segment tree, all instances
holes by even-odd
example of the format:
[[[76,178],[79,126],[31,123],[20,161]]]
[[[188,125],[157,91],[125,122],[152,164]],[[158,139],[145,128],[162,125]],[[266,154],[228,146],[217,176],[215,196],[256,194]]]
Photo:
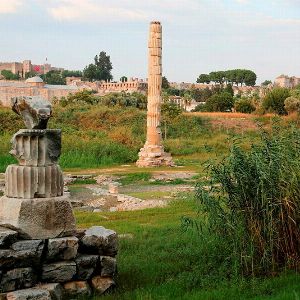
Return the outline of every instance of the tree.
[[[112,64],[110,61],[110,56],[106,56],[106,52],[102,51],[101,50],[100,54],[95,56],[94,61],[94,65],[93,63],[86,66],[83,72],[84,79],[85,78],[89,80],[89,81],[100,80],[108,81],[113,79],[113,77],[111,73],[112,69]]]
[[[233,97],[234,95],[234,91],[232,87],[232,84],[228,83],[224,89],[224,91],[230,93]]]
[[[267,86],[273,82],[270,80],[266,80],[260,84],[263,86]]]
[[[9,70],[3,70],[2,69],[1,74],[6,80],[18,80],[20,78],[19,75],[20,74],[15,74],[13,73]]]
[[[120,82],[127,82],[128,80],[129,79],[125,76],[123,76],[120,78]]]
[[[59,71],[52,70],[45,74],[42,74],[41,77],[44,81],[45,83],[55,85],[65,85],[66,83],[66,79],[63,77],[61,72]]]
[[[285,99],[289,97],[290,93],[289,89],[285,88],[278,87],[273,89],[268,92],[263,100],[262,105],[263,109],[270,112],[274,112],[280,115],[282,115],[286,114],[286,109],[285,111],[284,103]]]
[[[175,118],[179,116],[182,112],[181,108],[176,104],[171,102],[163,102],[161,108],[162,117],[162,121],[164,124],[164,139],[168,138],[167,137],[167,124],[172,122]]]
[[[170,87],[170,85],[168,80],[164,75],[162,78],[162,88],[165,89],[169,89]]]
[[[26,80],[27,79],[32,77],[37,76],[37,73],[33,71],[29,71],[31,72],[26,72],[25,75]]]
[[[233,98],[231,94],[227,92],[223,92],[212,95],[206,102],[205,107],[205,108],[207,111],[211,111],[211,112],[215,111],[219,111],[223,112],[227,111],[231,111],[231,110],[233,106]]]
[[[76,70],[63,70],[61,75],[62,75],[63,78],[70,77],[81,77],[83,76],[82,71]]]
[[[196,82],[199,83],[205,83],[209,84],[211,81],[210,76],[207,74],[200,74],[199,77],[198,77]]]
[[[251,100],[245,98],[241,98],[235,102],[234,107],[237,112],[246,113],[253,113],[251,112],[255,111],[255,107],[252,103]]]
[[[247,86],[254,86],[256,83],[257,76],[256,75],[253,71],[249,70],[243,70],[244,74],[244,82],[246,85]]]

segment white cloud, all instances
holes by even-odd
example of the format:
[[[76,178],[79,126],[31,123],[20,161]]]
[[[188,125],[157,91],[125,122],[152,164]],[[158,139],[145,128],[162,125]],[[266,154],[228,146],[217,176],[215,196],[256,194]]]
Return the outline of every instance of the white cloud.
[[[0,0],[0,14],[8,14],[17,12],[20,7],[22,6],[23,2],[24,1],[18,0]]]

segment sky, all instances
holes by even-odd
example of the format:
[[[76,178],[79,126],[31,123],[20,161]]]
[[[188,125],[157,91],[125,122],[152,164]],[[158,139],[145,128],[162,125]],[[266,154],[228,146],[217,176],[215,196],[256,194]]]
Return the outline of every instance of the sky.
[[[114,80],[118,80],[122,76],[147,78],[147,45],[149,22],[154,20],[161,21],[163,28],[163,74],[169,81],[186,82],[195,82],[199,74],[213,71],[240,68],[252,69],[258,76],[258,83],[267,80],[273,80],[281,74],[300,77],[300,0],[108,0],[0,0],[0,61],[5,62],[20,61],[31,59],[34,64],[43,64],[47,58],[52,65],[72,70],[80,70],[93,61],[94,56],[104,50],[112,59]]]

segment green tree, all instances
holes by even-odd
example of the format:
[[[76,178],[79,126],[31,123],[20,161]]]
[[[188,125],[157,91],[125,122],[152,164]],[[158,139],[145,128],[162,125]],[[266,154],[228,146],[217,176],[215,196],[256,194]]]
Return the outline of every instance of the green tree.
[[[162,88],[165,89],[169,89],[170,87],[170,85],[168,80],[164,75],[162,78]]]
[[[89,80],[89,81],[100,80],[108,81],[113,79],[113,77],[111,73],[112,69],[112,64],[110,60],[110,56],[106,55],[106,52],[102,51],[101,50],[100,54],[95,56],[94,60],[94,64],[90,64],[86,66],[83,72],[84,79],[85,78]]]
[[[37,76],[37,73],[33,71],[29,71],[31,72],[26,72],[25,75],[26,80],[27,79],[32,77]]]
[[[277,113],[277,114],[282,115],[286,114],[286,109],[285,111],[284,103],[285,99],[289,97],[290,93],[289,89],[285,88],[277,87],[268,92],[263,100],[262,105],[263,109],[266,111]]]
[[[224,89],[224,91],[230,93],[233,97],[234,95],[234,91],[232,87],[232,84],[228,83]]]
[[[76,70],[63,70],[61,74],[63,78],[70,77],[82,77],[83,75],[82,71]]]
[[[232,109],[233,105],[233,98],[231,94],[227,92],[222,92],[213,95],[206,101],[205,108],[207,111],[211,111],[211,112],[215,111],[226,112],[224,111],[229,111]]]
[[[263,86],[267,86],[273,82],[270,80],[266,80],[260,84]]]
[[[241,98],[236,101],[235,100],[234,107],[237,112],[246,113],[253,113],[251,112],[255,111],[255,107],[249,99],[245,98]]]
[[[207,74],[200,74],[199,77],[198,77],[196,82],[199,83],[205,83],[209,84],[211,81],[210,76]]]
[[[164,139],[168,138],[167,137],[167,125],[170,123],[182,113],[182,111],[180,107],[176,104],[171,102],[164,102],[161,107],[162,119],[163,124],[164,122]]]
[[[13,73],[9,70],[3,70],[2,69],[1,74],[6,80],[18,80],[20,78],[19,74],[15,74]]]
[[[45,83],[53,85],[65,85],[66,83],[66,79],[62,76],[62,72],[53,70],[45,74],[42,74],[41,77],[44,81]]]
[[[244,79],[243,83],[244,82],[246,86],[254,86],[256,83],[257,76],[253,71],[249,70],[243,70],[244,74]]]
[[[120,78],[120,82],[127,82],[128,80],[129,79],[125,76],[123,76]]]

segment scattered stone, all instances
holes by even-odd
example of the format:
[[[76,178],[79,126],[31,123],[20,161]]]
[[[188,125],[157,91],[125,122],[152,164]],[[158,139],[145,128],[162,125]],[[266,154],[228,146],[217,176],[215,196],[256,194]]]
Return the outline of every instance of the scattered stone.
[[[85,235],[83,237],[80,242],[81,247],[88,252],[92,254],[115,256],[117,253],[117,235],[115,231],[105,228],[101,226],[94,226],[85,231]]]
[[[41,289],[45,290],[49,292],[51,297],[51,300],[62,300],[63,298],[63,289],[61,285],[62,284],[56,283],[50,283],[46,284],[39,284],[34,288]]]
[[[85,206],[75,207],[77,211],[92,212],[94,211],[94,208],[90,206],[84,205]]]
[[[108,256],[102,256],[100,257],[101,269],[101,276],[105,277],[110,276],[114,276],[116,271],[116,259],[112,257]]]
[[[97,208],[92,211],[96,213],[102,212],[102,209],[98,208]]]
[[[83,296],[87,296],[91,295],[91,289],[89,285],[86,281],[71,281],[73,282],[68,282],[64,284],[64,289],[66,294],[70,297]]]
[[[75,237],[63,237],[65,238],[61,238],[49,239],[48,244],[47,254],[46,257],[47,261],[60,260],[71,260],[76,257],[78,248],[78,239]]]
[[[96,276],[92,278],[91,284],[93,288],[97,292],[101,294],[102,294],[109,290],[115,286],[115,284],[114,280],[108,277],[106,277]]]
[[[16,241],[18,234],[17,232],[9,229],[8,228],[0,227],[0,247],[8,247],[15,241]]]
[[[77,279],[82,280],[86,280],[90,279],[94,272],[96,268],[97,264],[99,260],[99,256],[97,255],[79,255],[76,259],[75,261],[77,266]]]
[[[32,287],[35,283],[35,275],[32,268],[18,268],[16,269],[10,270],[3,274],[0,284],[1,291],[3,292],[7,292],[19,289],[28,288]]]
[[[110,207],[109,211],[112,212],[116,212],[118,210],[117,207]]]
[[[116,183],[110,183],[108,187],[109,187],[109,193],[113,194],[117,194],[118,192],[118,184]]]
[[[7,296],[7,300],[51,300],[51,298],[50,294],[47,290],[41,289],[32,288],[30,289],[25,289],[12,292],[8,293]]]
[[[42,281],[46,282],[55,283],[60,282],[58,283],[66,282],[72,280],[76,273],[76,263],[72,261],[68,262],[60,262],[44,265],[43,264],[42,271]]]

